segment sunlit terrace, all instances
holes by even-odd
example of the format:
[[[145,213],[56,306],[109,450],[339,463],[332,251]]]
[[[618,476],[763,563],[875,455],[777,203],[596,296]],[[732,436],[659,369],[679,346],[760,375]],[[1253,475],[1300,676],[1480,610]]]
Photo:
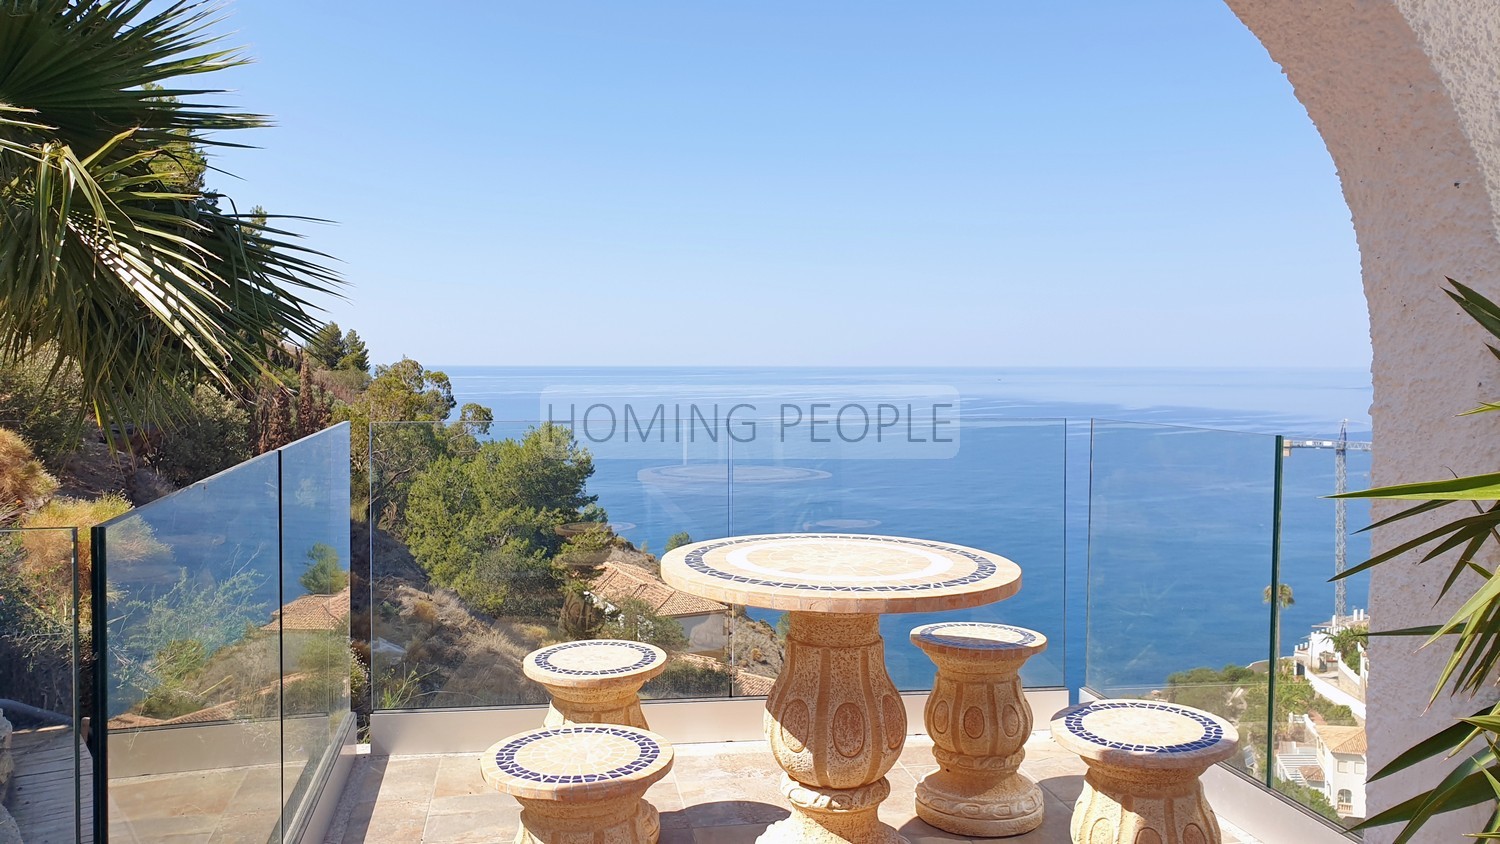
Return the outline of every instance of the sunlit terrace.
[[[965,608],[878,614],[885,666],[904,714],[905,738],[877,816],[912,842],[981,840],[934,829],[915,816],[914,788],[936,766],[925,711],[936,665],[907,639],[914,626],[951,621],[1016,625],[1047,637],[1047,647],[1026,659],[1020,674],[1035,722],[1020,771],[1041,785],[1046,822],[1017,841],[1065,841],[1085,764],[1050,738],[1048,719],[1077,699],[1123,698],[1180,703],[1212,712],[1239,731],[1239,751],[1202,778],[1227,841],[1332,841],[1349,817],[1311,785],[1288,788],[1286,772],[1318,765],[1300,755],[1326,723],[1358,730],[1363,719],[1314,696],[1296,661],[1317,650],[1304,633],[1282,633],[1277,684],[1270,683],[1271,644],[1289,612],[1262,594],[1277,582],[1278,516],[1292,500],[1312,500],[1331,476],[1333,452],[1295,452],[1283,437],[1097,420],[1015,419],[965,426],[963,458],[908,456],[902,495],[860,486],[871,457],[835,451],[730,454],[727,436],[628,460],[601,442],[591,452],[567,429],[527,422],[385,424],[353,437],[343,424],[236,467],[98,527],[86,557],[69,531],[9,534],[9,553],[82,561],[78,615],[61,620],[0,707],[15,726],[10,810],[24,841],[480,841],[514,836],[519,805],[481,775],[482,752],[503,738],[542,726],[549,692],[523,671],[527,653],[559,643],[621,638],[661,648],[665,667],[641,689],[645,720],[675,750],[674,768],[648,791],[666,841],[749,841],[790,812],[761,726],[767,696],[789,664],[789,630],[783,613],[697,595],[672,579],[669,546],[753,534],[912,536],[998,554],[1019,567],[1021,588]],[[555,545],[550,555],[511,555],[487,522],[539,489],[570,500],[539,526]],[[1309,574],[1295,584],[1302,601],[1333,588]],[[45,737],[47,756],[28,750]]]

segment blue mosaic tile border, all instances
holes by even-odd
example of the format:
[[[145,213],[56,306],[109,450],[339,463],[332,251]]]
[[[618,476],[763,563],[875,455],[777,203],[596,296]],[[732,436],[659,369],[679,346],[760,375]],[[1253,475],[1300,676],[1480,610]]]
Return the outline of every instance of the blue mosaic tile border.
[[[1041,637],[1033,631],[1009,625],[977,622],[941,622],[922,626],[912,631],[912,636],[926,642],[973,650],[1004,650],[1022,648],[1041,642]],[[963,637],[959,632],[965,629],[994,630],[1005,630],[1019,634],[1018,639],[1010,642]]]
[[[1172,704],[1148,701],[1103,701],[1080,707],[1067,715],[1064,720],[1065,727],[1071,734],[1102,747],[1135,752],[1174,754],[1193,752],[1209,748],[1222,742],[1224,738],[1222,727],[1214,720],[1200,713]],[[1107,740],[1093,733],[1083,726],[1083,719],[1091,713],[1111,709],[1131,709],[1163,711],[1189,718],[1203,727],[1204,732],[1201,737],[1192,741],[1171,745],[1155,745],[1123,742]]]
[[[889,584],[865,585],[843,585],[821,584],[793,581],[777,581],[726,572],[709,566],[703,559],[706,552],[738,544],[763,542],[765,537],[747,537],[730,539],[702,546],[688,553],[684,561],[690,569],[715,579],[735,583],[809,591],[843,593],[881,593],[888,592],[909,593],[938,590],[983,581],[996,573],[998,567],[985,556],[963,549],[938,543],[894,537],[860,536],[861,540],[927,548],[961,556],[974,561],[977,567],[973,573],[960,578],[915,585]],[[796,534],[795,539],[849,539],[847,534]]]
[[[550,658],[556,653],[575,648],[601,645],[600,640],[584,640],[551,646],[537,652],[535,662],[541,668],[559,675],[578,676],[606,676],[630,673],[652,665],[660,660],[659,654],[649,646],[639,643],[621,640],[609,640],[608,645],[626,647],[639,651],[642,655],[635,663],[622,667],[606,669],[583,669],[563,668],[552,663]]]
[[[661,757],[661,748],[656,742],[637,730],[607,725],[578,725],[544,730],[521,736],[505,744],[497,751],[495,759],[498,768],[502,773],[525,781],[549,784],[574,784],[604,782],[620,778],[647,768]],[[597,773],[562,775],[537,772],[523,766],[515,761],[516,754],[527,745],[543,739],[575,734],[610,734],[628,739],[640,749],[640,755],[636,760],[608,771]]]

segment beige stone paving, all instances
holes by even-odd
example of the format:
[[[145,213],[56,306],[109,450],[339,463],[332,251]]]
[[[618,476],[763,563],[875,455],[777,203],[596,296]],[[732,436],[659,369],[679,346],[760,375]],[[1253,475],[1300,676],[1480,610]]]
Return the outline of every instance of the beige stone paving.
[[[481,778],[477,754],[455,755],[399,757],[359,757],[327,840],[328,844],[468,844],[472,842],[508,842],[516,835],[520,806],[511,798],[488,789]],[[662,844],[750,844],[767,825],[788,815],[777,787],[780,775],[765,742],[677,745],[674,769],[648,791],[647,797],[661,812]],[[1045,792],[1047,817],[1042,827],[1026,835],[1005,839],[970,839],[938,831],[914,816],[914,789],[919,778],[936,767],[926,737],[910,737],[898,763],[888,775],[893,791],[880,810],[882,820],[898,829],[913,844],[959,844],[973,840],[1016,842],[1020,844],[1068,844],[1071,808],[1083,785],[1083,762],[1057,747],[1045,733],[1033,734],[1022,770],[1037,780]],[[1224,844],[1257,844],[1246,835],[1226,825]]]

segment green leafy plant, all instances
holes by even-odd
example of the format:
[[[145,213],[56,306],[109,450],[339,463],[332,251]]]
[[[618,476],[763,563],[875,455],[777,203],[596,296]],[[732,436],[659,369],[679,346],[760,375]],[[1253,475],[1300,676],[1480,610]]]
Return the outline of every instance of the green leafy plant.
[[[1466,570],[1481,579],[1478,587],[1443,624],[1370,633],[1376,635],[1425,637],[1424,648],[1448,640],[1452,650],[1430,697],[1434,702],[1451,683],[1454,694],[1472,694],[1494,682],[1500,659],[1500,578],[1476,561],[1483,549],[1500,538],[1500,474],[1488,474],[1385,487],[1347,494],[1341,497],[1391,499],[1421,502],[1364,528],[1369,531],[1458,503],[1469,501],[1473,511],[1379,553],[1338,577],[1348,577],[1413,551],[1426,549],[1419,562],[1424,564],[1451,552],[1457,551],[1439,592],[1439,600],[1454,590]],[[1370,778],[1374,782],[1431,758],[1457,756],[1477,741],[1481,745],[1436,785],[1365,820],[1354,829],[1405,822],[1394,844],[1409,842],[1433,815],[1500,799],[1500,760],[1496,750],[1500,735],[1500,703],[1483,708],[1403,752]],[[1500,306],[1450,277],[1448,296],[1490,334],[1500,339]],[[1500,813],[1497,809],[1474,838],[1500,839]],[[1500,410],[1500,403],[1486,402],[1467,414]],[[1500,360],[1500,348],[1488,343],[1489,352]]]
[[[159,5],[147,0],[0,0],[0,41],[11,60],[0,64],[0,314],[0,363],[28,362],[40,355],[54,356],[75,370],[83,400],[105,427],[168,422],[196,381],[208,380],[227,387],[252,383],[265,373],[284,338],[308,338],[320,327],[307,296],[335,292],[340,282],[318,253],[296,243],[296,235],[254,213],[239,213],[227,197],[203,187],[204,149],[237,145],[226,134],[267,124],[261,116],[232,111],[207,99],[223,91],[181,81],[245,64],[245,57],[221,47],[209,32],[219,12],[213,5],[182,2]]]
[[[686,649],[689,641],[680,623],[675,619],[657,614],[649,603],[638,598],[628,597],[616,600],[600,631],[601,637],[632,640],[652,644],[670,652]]]
[[[379,699],[375,708],[379,710],[401,710],[411,708],[413,703],[424,694],[421,681],[427,676],[412,668],[403,675],[392,669],[387,669],[379,686]]]
[[[1369,634],[1368,625],[1361,624],[1342,628],[1332,634],[1331,639],[1332,645],[1346,666],[1355,672],[1360,672],[1362,659],[1360,646],[1367,644]]]

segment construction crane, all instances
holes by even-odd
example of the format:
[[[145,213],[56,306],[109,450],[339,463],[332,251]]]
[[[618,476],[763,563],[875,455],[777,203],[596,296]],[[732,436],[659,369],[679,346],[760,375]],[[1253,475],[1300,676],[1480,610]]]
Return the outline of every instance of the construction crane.
[[[1348,440],[1347,431],[1348,419],[1341,421],[1339,436],[1336,440],[1312,440],[1283,438],[1283,456],[1289,456],[1292,448],[1333,449],[1335,458],[1335,494],[1347,493],[1347,452],[1352,451],[1372,451],[1372,442],[1352,442]],[[1335,574],[1341,574],[1347,569],[1347,503],[1345,499],[1335,499]],[[1335,596],[1334,619],[1340,619],[1347,615],[1347,588],[1345,579],[1335,580]]]

